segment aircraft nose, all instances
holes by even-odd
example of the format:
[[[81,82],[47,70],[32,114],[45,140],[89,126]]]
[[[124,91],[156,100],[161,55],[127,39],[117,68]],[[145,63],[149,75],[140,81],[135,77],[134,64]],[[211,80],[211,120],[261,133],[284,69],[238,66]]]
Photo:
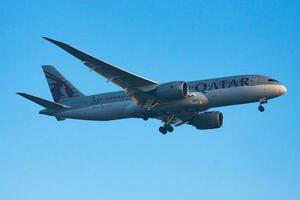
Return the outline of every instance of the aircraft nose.
[[[286,93],[287,92],[287,88],[283,85],[280,85],[279,87],[279,91],[280,95],[282,95]]]

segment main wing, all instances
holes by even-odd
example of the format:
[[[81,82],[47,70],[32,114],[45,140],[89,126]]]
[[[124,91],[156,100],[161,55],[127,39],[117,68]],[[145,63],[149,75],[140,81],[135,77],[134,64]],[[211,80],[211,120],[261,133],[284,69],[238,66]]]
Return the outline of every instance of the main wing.
[[[83,52],[74,48],[67,44],[46,37],[42,37],[47,40],[66,51],[83,62],[83,64],[90,68],[92,70],[105,77],[109,81],[114,83],[124,89],[127,94],[139,105],[145,105],[150,103],[155,102],[155,98],[152,96],[146,93],[146,89],[147,90],[154,88],[158,85],[158,83],[148,79],[139,76],[128,72],[98,59]]]
[[[87,54],[70,46],[70,45],[45,37],[42,37],[45,39],[51,42],[66,51],[70,54],[82,61],[82,62],[92,70],[98,73],[106,78],[110,81],[125,89],[129,87],[132,88],[141,88],[149,86],[157,85],[157,82],[144,78],[128,72],[98,59]]]

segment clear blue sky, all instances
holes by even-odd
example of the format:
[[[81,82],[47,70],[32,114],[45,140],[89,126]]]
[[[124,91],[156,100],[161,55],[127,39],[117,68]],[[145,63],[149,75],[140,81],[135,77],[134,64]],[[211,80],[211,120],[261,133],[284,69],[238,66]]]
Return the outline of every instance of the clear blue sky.
[[[3,0],[0,7],[1,91],[0,138],[0,200],[39,200],[68,199],[73,200],[158,199],[226,199],[248,199],[297,200],[300,195],[300,133],[299,129],[300,93],[300,4],[298,0],[282,1],[275,0],[269,1],[174,1],[85,1],[29,1]],[[98,75],[89,71],[77,60],[40,37],[48,36],[71,44],[89,53],[132,72],[160,82],[175,80],[193,80],[240,74],[265,74],[280,80],[288,89],[287,95],[268,102],[265,113],[258,113],[256,104],[243,105],[216,109],[224,113],[225,123],[223,128],[211,131],[200,131],[190,126],[183,126],[176,129],[174,133],[164,136],[157,131],[160,122],[153,120],[147,121],[133,119],[109,122],[94,122],[70,120],[58,122],[53,118],[36,114],[42,108],[15,95],[16,91],[25,91],[51,100],[51,96],[40,66],[44,64],[53,64],[85,94],[99,93],[119,89]]]

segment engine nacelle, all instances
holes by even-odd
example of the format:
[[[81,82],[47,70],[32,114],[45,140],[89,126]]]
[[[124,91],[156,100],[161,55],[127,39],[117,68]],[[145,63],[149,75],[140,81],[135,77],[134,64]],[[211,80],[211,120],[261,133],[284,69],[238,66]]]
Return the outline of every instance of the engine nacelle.
[[[215,111],[211,111],[213,112],[206,112],[197,114],[188,124],[195,126],[198,129],[211,129],[220,128],[223,124],[223,115],[221,112]]]
[[[186,97],[188,94],[188,87],[185,81],[174,81],[172,82],[165,83],[160,85],[156,88],[155,93],[158,97],[166,99],[177,99]]]

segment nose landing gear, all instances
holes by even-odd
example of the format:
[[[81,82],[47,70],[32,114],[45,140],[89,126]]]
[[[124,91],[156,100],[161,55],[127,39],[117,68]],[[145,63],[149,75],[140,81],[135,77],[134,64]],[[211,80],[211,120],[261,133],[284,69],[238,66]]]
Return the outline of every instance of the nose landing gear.
[[[265,109],[263,105],[259,105],[258,108],[258,109],[260,112],[264,112]]]
[[[260,99],[259,103],[260,101],[260,103],[258,107],[258,109],[260,112],[264,112],[265,108],[264,108],[263,104],[266,104],[267,103],[267,99],[265,98],[261,98],[263,99]]]

